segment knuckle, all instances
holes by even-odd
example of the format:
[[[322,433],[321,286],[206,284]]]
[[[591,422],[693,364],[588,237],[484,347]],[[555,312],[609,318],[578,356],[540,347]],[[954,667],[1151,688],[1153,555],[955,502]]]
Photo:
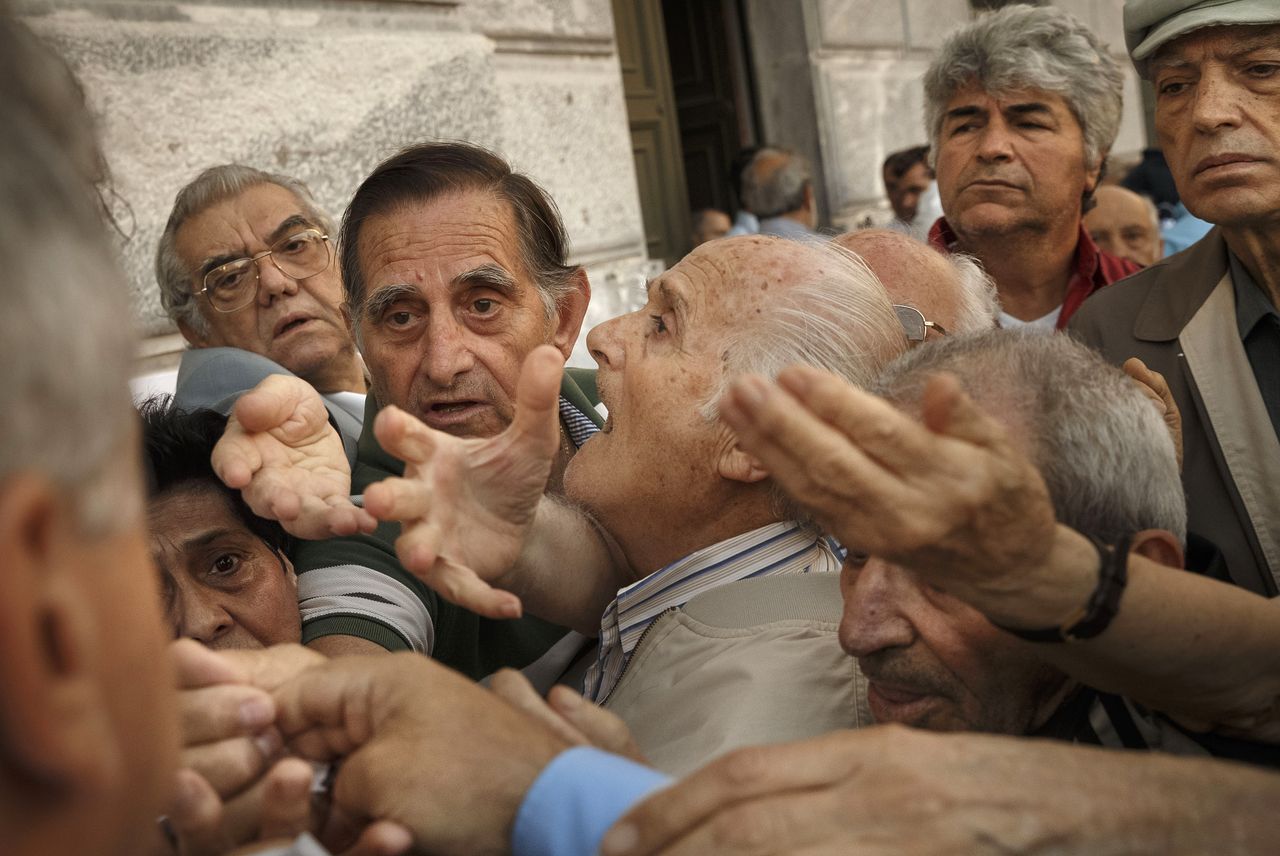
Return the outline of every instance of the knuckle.
[[[763,749],[755,747],[738,750],[727,756],[721,763],[721,772],[725,782],[733,791],[742,791],[750,788],[769,774],[771,767],[768,755]]]

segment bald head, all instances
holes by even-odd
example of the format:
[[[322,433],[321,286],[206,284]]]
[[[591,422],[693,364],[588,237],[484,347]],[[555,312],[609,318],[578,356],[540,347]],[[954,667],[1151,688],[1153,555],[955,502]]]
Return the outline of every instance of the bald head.
[[[816,210],[813,200],[812,179],[808,163],[804,157],[788,150],[776,148],[762,148],[752,159],[743,174],[742,186],[743,206],[762,220],[781,216],[797,220],[812,228],[816,225]]]
[[[904,304],[918,309],[925,317],[953,333],[974,332],[992,327],[997,309],[992,288],[984,274],[970,261],[958,263],[925,244],[897,231],[885,229],[866,229],[840,235],[834,242],[858,254],[881,281],[894,304]]]
[[[1158,214],[1152,202],[1136,193],[1120,186],[1105,185],[1098,188],[1094,195],[1096,206],[1084,215],[1083,223],[1098,246],[1105,251],[1145,267],[1151,264],[1163,255],[1163,239],[1160,233]]]

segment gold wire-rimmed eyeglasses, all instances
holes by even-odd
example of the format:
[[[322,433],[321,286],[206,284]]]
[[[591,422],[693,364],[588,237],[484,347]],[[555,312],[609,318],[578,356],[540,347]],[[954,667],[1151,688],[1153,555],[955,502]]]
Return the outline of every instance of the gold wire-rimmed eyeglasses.
[[[909,342],[924,342],[929,329],[933,329],[939,334],[945,336],[949,334],[940,324],[925,319],[924,315],[916,308],[905,305],[894,305],[895,312],[906,333]]]
[[[282,274],[299,281],[327,270],[332,261],[332,253],[328,236],[317,229],[309,228],[282,237],[267,250],[254,256],[237,259],[218,266],[205,274],[201,292],[216,311],[227,313],[238,311],[253,302],[257,294],[258,278],[258,262],[267,257]]]

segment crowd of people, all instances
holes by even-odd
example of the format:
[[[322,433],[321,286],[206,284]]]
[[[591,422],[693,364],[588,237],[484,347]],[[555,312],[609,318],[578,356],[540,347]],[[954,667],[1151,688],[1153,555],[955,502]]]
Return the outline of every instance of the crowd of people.
[[[497,154],[466,142],[418,142],[384,161],[358,186],[337,227],[298,179],[236,164],[210,166],[178,192],[154,258],[162,303],[186,341],[175,393],[132,407],[127,389],[134,349],[125,283],[93,188],[104,168],[82,92],[60,57],[0,9],[0,263],[7,299],[0,356],[13,372],[0,397],[0,768],[6,852],[115,854],[692,853],[1275,853],[1280,846],[1280,612],[1280,9],[1270,0],[1126,0],[1128,54],[1156,92],[1155,128],[1177,194],[1172,204],[1102,180],[1121,117],[1121,67],[1087,26],[1058,8],[1016,5],[981,15],[946,38],[924,77],[926,144],[889,157],[882,174],[895,217],[887,227],[821,235],[810,168],[799,154],[772,146],[744,152],[733,170],[742,213],[700,212],[694,251],[649,283],[645,306],[585,333],[597,370],[566,368],[592,294],[551,197]],[[1165,256],[1179,216],[1213,225],[1186,250]]]

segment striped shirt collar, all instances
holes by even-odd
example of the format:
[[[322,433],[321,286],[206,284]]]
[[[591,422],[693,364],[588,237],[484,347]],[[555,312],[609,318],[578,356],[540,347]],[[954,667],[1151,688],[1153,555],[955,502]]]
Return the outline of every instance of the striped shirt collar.
[[[665,611],[682,606],[698,594],[724,584],[754,577],[816,572],[839,572],[840,561],[829,540],[792,520],[767,525],[703,548],[622,589],[603,614],[598,658],[588,671],[584,681],[586,696],[600,702],[611,692],[644,632]]]
[[[589,439],[600,430],[596,423],[580,410],[566,396],[560,395],[559,400],[559,413],[571,441],[575,447],[580,447]]]

